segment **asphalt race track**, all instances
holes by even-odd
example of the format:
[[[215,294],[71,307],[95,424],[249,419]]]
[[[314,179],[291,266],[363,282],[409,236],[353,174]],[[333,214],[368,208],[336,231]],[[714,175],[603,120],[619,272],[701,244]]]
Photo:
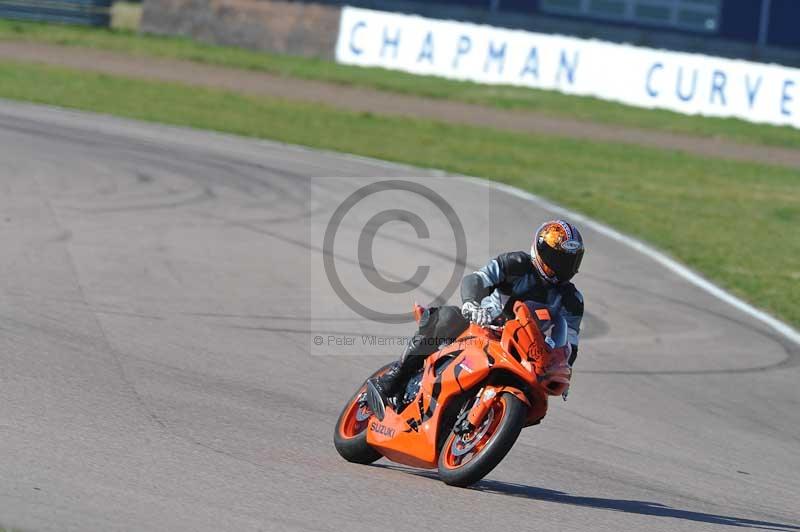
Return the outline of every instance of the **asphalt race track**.
[[[389,179],[421,184],[444,197],[462,223],[470,247],[461,262],[468,271],[501,250],[526,248],[535,225],[553,215],[503,192],[434,173],[289,146],[0,101],[0,283],[0,525],[28,530],[291,530],[534,530],[583,531],[759,529],[800,532],[800,350],[769,328],[694,287],[650,259],[589,229],[583,231],[589,250],[578,280],[588,310],[572,393],[567,403],[555,400],[543,425],[525,430],[507,459],[475,489],[448,488],[430,473],[392,465],[354,466],[340,459],[332,445],[332,428],[342,405],[369,372],[400,353],[393,339],[411,331],[410,325],[378,322],[351,310],[332,289],[323,268],[323,236],[335,209],[359,187]],[[361,196],[360,211],[342,219],[331,254],[342,286],[361,303],[377,311],[405,312],[413,300],[428,303],[448,284],[459,252],[437,204],[404,189]],[[417,270],[425,274],[423,284],[410,293],[380,291],[375,285],[406,280]],[[375,265],[371,270],[354,250],[365,229]],[[388,209],[407,222],[367,223],[370,215]],[[411,212],[416,207],[431,231],[415,234]]]

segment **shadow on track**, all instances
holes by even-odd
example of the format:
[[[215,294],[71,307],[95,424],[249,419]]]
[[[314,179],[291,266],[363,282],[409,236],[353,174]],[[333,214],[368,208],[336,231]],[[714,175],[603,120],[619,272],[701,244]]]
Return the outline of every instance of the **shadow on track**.
[[[678,509],[654,502],[618,499],[578,496],[555,490],[492,480],[484,480],[467,489],[474,491],[511,496],[533,500],[623,512],[627,513],[660,517],[669,517],[689,521],[729,526],[786,532],[800,531],[800,526],[728,516]],[[372,466],[408,473],[427,478],[439,480],[438,475],[434,472],[382,464],[375,464]]]

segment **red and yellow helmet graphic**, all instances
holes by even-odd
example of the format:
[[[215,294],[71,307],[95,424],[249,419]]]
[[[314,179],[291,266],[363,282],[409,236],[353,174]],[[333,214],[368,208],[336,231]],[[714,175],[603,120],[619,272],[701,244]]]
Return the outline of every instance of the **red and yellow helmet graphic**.
[[[584,249],[583,239],[576,227],[563,220],[552,220],[541,225],[536,232],[531,248],[531,254],[534,265],[544,279],[552,283],[567,282],[577,273],[583,257]]]

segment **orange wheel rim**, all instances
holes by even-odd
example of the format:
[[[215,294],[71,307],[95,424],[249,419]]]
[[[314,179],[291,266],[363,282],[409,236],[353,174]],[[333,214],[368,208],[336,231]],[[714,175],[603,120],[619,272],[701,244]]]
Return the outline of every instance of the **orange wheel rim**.
[[[458,435],[451,433],[443,449],[445,466],[450,469],[459,468],[473,460],[479,455],[496,432],[497,428],[505,415],[505,404],[503,400],[498,400],[492,406],[485,419],[484,424],[467,434],[463,435]]]
[[[362,387],[349,406],[346,413],[343,417],[339,427],[339,431],[342,436],[346,438],[352,438],[363,432],[368,427],[368,421],[372,414],[368,407],[363,403],[362,398],[366,389]]]

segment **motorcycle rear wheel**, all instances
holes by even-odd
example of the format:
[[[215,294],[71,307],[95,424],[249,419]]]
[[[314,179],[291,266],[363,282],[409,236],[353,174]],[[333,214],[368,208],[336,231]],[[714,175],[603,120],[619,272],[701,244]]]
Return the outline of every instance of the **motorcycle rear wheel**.
[[[450,434],[441,450],[438,463],[438,469],[441,480],[451,486],[466,487],[479,481],[494,469],[502,460],[514,445],[525,423],[527,415],[527,406],[511,393],[504,393],[500,395],[480,427],[476,427],[471,433],[463,435]]]
[[[338,453],[347,461],[362,464],[371,464],[383,456],[368,444],[366,438],[366,431],[369,421],[372,417],[372,413],[359,404],[359,397],[366,392],[366,382],[356,392],[346,404],[337,421],[334,432],[334,445]],[[387,370],[391,364],[387,364],[372,374],[370,378],[378,376]]]

